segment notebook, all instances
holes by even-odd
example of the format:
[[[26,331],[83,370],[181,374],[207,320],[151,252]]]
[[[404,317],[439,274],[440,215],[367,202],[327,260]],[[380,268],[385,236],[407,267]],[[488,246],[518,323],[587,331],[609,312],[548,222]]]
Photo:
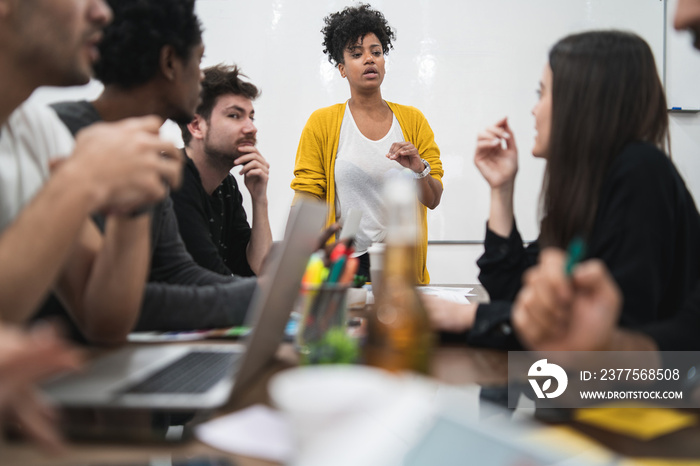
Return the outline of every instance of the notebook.
[[[247,314],[247,323],[252,329],[242,345],[207,345],[194,343],[130,345],[97,359],[84,372],[60,376],[41,387],[51,403],[66,408],[136,408],[173,411],[193,411],[219,407],[246,387],[271,360],[283,338],[285,328],[294,304],[308,259],[318,244],[318,238],[325,222],[326,208],[324,204],[304,199],[291,209],[284,241],[275,247],[267,272],[261,276]]]

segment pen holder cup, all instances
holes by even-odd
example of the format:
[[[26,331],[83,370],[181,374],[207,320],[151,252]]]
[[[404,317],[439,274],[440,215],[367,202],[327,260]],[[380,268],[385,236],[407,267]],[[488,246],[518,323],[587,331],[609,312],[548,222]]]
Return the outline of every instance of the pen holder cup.
[[[357,348],[357,342],[347,335],[347,317],[346,298],[349,285],[345,284],[323,284],[314,286],[302,286],[297,303],[297,311],[301,317],[298,328],[296,342],[302,364],[319,364],[350,363],[355,361],[359,352]]]

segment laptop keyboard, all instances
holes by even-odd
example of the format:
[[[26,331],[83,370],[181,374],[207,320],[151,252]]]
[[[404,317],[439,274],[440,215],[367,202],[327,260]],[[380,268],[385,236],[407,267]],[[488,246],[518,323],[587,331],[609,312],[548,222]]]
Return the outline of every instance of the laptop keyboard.
[[[185,355],[142,381],[124,390],[124,394],[149,394],[158,393],[177,394],[204,393],[225,376],[233,365],[237,365],[242,353],[214,352],[198,352],[194,351]]]

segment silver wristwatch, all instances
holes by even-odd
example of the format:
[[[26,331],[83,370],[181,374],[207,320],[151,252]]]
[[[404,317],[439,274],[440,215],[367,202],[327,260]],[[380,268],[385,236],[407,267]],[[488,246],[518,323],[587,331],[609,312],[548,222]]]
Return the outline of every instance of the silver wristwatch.
[[[414,176],[416,179],[420,179],[424,178],[429,175],[431,171],[431,167],[429,163],[424,159],[421,158],[421,162],[424,164],[425,168],[422,172],[418,173],[414,172]]]

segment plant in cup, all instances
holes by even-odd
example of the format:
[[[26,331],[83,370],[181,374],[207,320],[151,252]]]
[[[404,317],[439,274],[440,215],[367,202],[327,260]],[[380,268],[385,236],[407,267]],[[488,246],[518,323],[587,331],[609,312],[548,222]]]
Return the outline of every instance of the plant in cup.
[[[345,328],[340,326],[336,326],[331,328],[323,335],[321,339],[308,345],[308,351],[301,353],[301,363],[306,365],[315,364],[351,364],[357,361],[359,354],[359,345],[357,340],[348,335]]]

